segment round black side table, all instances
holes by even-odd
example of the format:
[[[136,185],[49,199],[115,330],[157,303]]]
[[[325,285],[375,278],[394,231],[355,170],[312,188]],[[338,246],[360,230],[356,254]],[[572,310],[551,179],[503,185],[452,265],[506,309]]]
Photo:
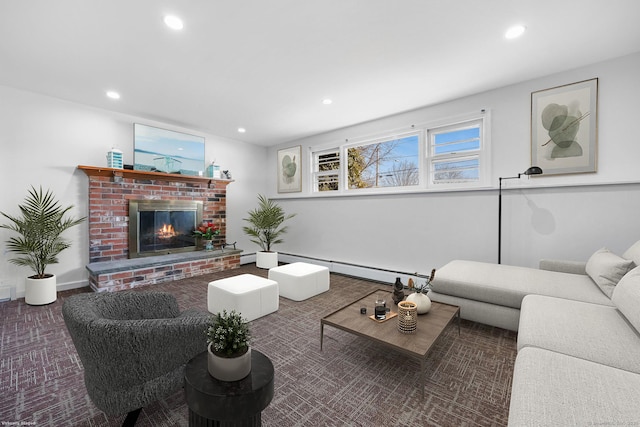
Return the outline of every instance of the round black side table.
[[[252,368],[250,374],[242,380],[231,382],[218,381],[208,373],[207,362],[208,353],[206,351],[198,355],[187,363],[185,373],[185,389],[186,399],[189,409],[189,427],[256,427],[261,426],[261,413],[270,403],[274,393],[274,371],[272,362],[262,353],[252,348],[251,353]]]

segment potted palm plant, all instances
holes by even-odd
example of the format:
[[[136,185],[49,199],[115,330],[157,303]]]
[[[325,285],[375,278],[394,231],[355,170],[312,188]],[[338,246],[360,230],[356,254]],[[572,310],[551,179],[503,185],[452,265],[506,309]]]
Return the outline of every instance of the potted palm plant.
[[[20,255],[9,260],[14,264],[31,268],[35,274],[26,278],[25,289],[25,303],[32,305],[43,305],[51,303],[57,299],[56,284],[56,276],[45,271],[48,266],[59,262],[57,256],[64,250],[70,247],[71,243],[60,236],[64,231],[84,221],[85,217],[77,218],[66,216],[73,206],[62,207],[50,190],[43,192],[42,187],[37,190],[32,186],[28,195],[19,207],[21,214],[17,217],[0,211],[0,213],[12,223],[0,225],[0,227],[16,232],[18,236],[11,237],[6,241],[8,251]]]
[[[278,266],[278,256],[277,252],[270,251],[272,246],[283,242],[282,235],[286,233],[288,228],[283,223],[287,220],[294,217],[295,213],[286,215],[282,207],[273,201],[262,195],[258,195],[259,207],[248,212],[249,217],[243,219],[251,225],[243,227],[243,231],[252,238],[251,241],[259,245],[262,250],[256,253],[256,267],[267,269]]]
[[[237,381],[247,376],[251,370],[251,363],[250,332],[248,324],[235,309],[230,312],[224,311],[213,316],[206,330],[208,354],[208,371],[213,377],[223,381]]]

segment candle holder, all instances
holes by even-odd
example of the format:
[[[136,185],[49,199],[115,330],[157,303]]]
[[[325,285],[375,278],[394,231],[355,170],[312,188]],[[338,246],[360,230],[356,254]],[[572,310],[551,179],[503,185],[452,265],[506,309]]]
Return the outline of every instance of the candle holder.
[[[417,306],[415,303],[408,301],[400,301],[398,304],[398,330],[402,333],[410,334],[415,332],[417,328]]]

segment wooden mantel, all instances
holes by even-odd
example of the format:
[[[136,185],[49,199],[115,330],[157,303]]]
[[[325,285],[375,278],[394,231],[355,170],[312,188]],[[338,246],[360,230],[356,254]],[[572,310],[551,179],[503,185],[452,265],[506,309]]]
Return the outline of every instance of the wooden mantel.
[[[213,179],[215,178],[188,175],[174,174],[158,172],[124,169],[104,167],[99,167],[79,165],[78,168],[84,171],[87,176],[101,176],[105,177],[116,176],[132,179],[145,179],[149,180],[158,179],[162,179],[174,181],[187,182],[207,183],[210,185],[212,181],[222,181],[226,183],[233,182],[233,180],[223,179]]]

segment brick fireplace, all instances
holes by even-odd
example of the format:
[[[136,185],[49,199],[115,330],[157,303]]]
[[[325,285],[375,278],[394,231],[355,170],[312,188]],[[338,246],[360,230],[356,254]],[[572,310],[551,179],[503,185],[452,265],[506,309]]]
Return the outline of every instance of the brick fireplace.
[[[233,181],[191,176],[118,169],[77,166],[89,177],[89,262],[88,266],[90,286],[96,291],[129,289],[138,286],[147,285],[185,278],[239,267],[241,250],[220,249],[212,251],[196,251],[162,254],[141,258],[129,258],[129,202],[133,200],[161,200],[182,202],[186,201],[202,203],[202,219],[217,224],[221,232],[214,241],[214,247],[219,248],[226,240],[226,186]]]

